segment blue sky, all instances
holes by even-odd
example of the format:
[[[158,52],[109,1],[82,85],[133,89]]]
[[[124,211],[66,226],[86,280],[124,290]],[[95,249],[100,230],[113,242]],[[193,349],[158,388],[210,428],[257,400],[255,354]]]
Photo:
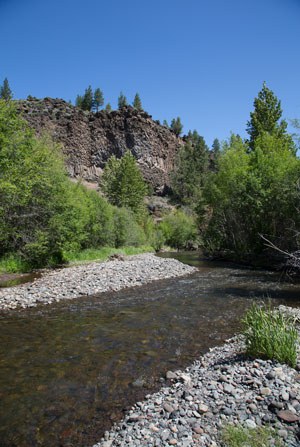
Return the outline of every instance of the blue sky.
[[[25,98],[29,94],[38,97],[52,96],[72,100],[90,84],[103,90],[105,101],[116,107],[121,89],[131,103],[136,92],[140,94],[144,108],[156,119],[170,119],[180,115],[185,131],[196,129],[210,145],[215,137],[224,140],[233,132],[246,136],[245,128],[255,98],[264,80],[281,100],[284,118],[300,118],[300,0],[153,0],[149,1],[137,0],[0,0],[0,39],[1,43],[0,82],[7,76],[15,98]]]

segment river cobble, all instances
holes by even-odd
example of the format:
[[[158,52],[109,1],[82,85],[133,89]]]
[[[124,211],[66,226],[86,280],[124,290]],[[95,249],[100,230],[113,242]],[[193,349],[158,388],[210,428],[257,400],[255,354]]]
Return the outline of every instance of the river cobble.
[[[94,295],[103,292],[116,291],[130,287],[143,285],[156,280],[171,278],[188,274],[195,272],[196,268],[186,265],[174,259],[161,258],[149,253],[145,254],[125,257],[124,260],[117,259],[105,262],[95,262],[56,270],[45,273],[41,278],[37,279],[32,283],[22,285],[8,288],[0,289],[0,310],[4,310],[31,307],[41,304],[49,304],[67,299],[73,299],[82,296]]]
[[[165,446],[176,446],[180,447],[199,446],[210,447],[223,446],[221,435],[223,428],[229,424],[240,425],[251,430],[266,425],[281,441],[282,445],[300,447],[300,383],[299,364],[297,370],[270,360],[250,359],[245,356],[245,344],[242,336],[236,336],[221,347],[215,347],[184,371],[167,371],[166,378],[172,384],[163,388],[157,393],[146,396],[145,401],[137,403],[120,423],[116,424],[94,447],[135,446],[160,447]],[[280,310],[293,315],[299,321],[300,311],[281,306]],[[270,439],[270,445],[275,445],[275,437]]]

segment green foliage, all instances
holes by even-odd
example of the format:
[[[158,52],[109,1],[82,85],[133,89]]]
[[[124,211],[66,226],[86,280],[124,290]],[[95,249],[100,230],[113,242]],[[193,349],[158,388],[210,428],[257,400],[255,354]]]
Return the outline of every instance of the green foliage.
[[[168,214],[162,221],[157,229],[163,234],[157,234],[158,242],[165,240],[166,244],[177,249],[187,248],[188,243],[195,241],[197,234],[197,232],[194,218],[179,210],[176,211],[176,212]],[[157,248],[161,248],[160,246]]]
[[[103,107],[104,101],[103,93],[100,88],[96,88],[94,92],[93,91],[91,86],[88,86],[88,87],[83,95],[77,95],[75,102],[75,105],[83,110],[88,111],[93,111],[91,110],[98,111],[99,107]]]
[[[292,139],[286,133],[287,124],[285,120],[279,121],[282,114],[281,103],[271,90],[263,83],[262,90],[258,93],[258,97],[254,101],[254,111],[250,113],[250,119],[247,124],[247,131],[250,135],[249,146],[251,150],[254,150],[255,143],[257,138],[264,133],[268,133],[270,135],[281,138],[286,137],[290,143]]]
[[[141,111],[142,110],[143,110],[141,101],[140,97],[138,93],[137,92],[134,98],[133,105],[133,107],[136,109]]]
[[[0,273],[21,273],[26,272],[30,269],[30,265],[27,264],[19,255],[13,254],[7,254],[2,258],[0,260]]]
[[[114,215],[115,235],[115,245],[117,248],[123,246],[133,246],[137,247],[146,243],[146,238],[142,228],[137,222],[133,213],[129,210],[125,208],[117,208]]]
[[[172,129],[173,131],[178,138],[180,134],[181,134],[183,129],[183,125],[182,125],[180,117],[175,118],[177,119],[172,119],[170,127],[171,131]]]
[[[209,165],[209,151],[203,137],[195,131],[193,132],[189,132],[186,143],[178,152],[175,162],[175,168],[171,176],[171,182],[172,190],[175,196],[181,203],[189,205],[193,207],[202,198],[202,191],[205,181]]]
[[[224,150],[218,161],[218,172],[211,175],[205,187],[204,196],[212,211],[211,219],[204,235],[206,248],[213,252],[233,253],[238,258],[243,258],[263,253],[265,247],[260,235],[264,235],[282,249],[293,250],[297,241],[294,235],[300,224],[299,214],[294,211],[299,208],[299,195],[298,184],[300,176],[300,163],[287,140],[267,133],[262,133],[256,138],[254,149],[249,153],[247,144],[242,141],[240,137],[232,135],[229,144],[225,145]]]
[[[146,243],[146,237],[142,227],[137,222],[135,214],[126,209],[117,209],[94,191],[89,191],[80,184],[71,182],[66,174],[60,148],[47,137],[36,139],[26,124],[17,113],[12,103],[0,100],[0,258],[8,270],[16,269],[45,266],[64,262],[68,253],[104,246],[140,245]],[[140,208],[142,200],[139,195],[145,186],[141,182],[139,191],[135,191],[127,185],[123,177],[130,174],[133,184],[139,185],[140,177],[136,173],[132,159],[127,155],[121,163],[120,191],[123,203],[137,212]]]
[[[164,119],[163,122],[163,126],[167,127],[168,128],[169,128],[169,124],[168,124],[167,120]]]
[[[118,98],[118,108],[121,109],[126,106],[127,106],[128,102],[127,104],[127,99],[123,93],[121,91],[120,94]]]
[[[104,99],[103,92],[99,89],[101,88],[96,88],[94,92],[93,97],[92,105],[93,109],[97,111],[98,113],[99,107],[102,107],[104,103]]]
[[[276,360],[282,363],[286,363],[292,367],[296,367],[297,357],[297,348],[298,334],[296,329],[291,320],[278,311],[253,305],[246,315],[243,321],[245,326],[244,333],[246,339],[247,353],[252,356],[267,359]]]
[[[103,261],[107,260],[110,256],[114,254],[131,255],[139,254],[147,252],[153,252],[152,246],[145,245],[137,247],[131,246],[124,246],[121,248],[107,247],[103,247],[99,249],[91,248],[85,249],[78,252],[69,252],[65,254],[65,258],[67,262],[74,263],[79,263],[93,261]],[[0,265],[0,272],[1,270],[1,263]]]
[[[83,96],[81,95],[77,95],[75,101],[75,106],[76,106],[80,108],[82,108],[82,106]]]
[[[113,156],[109,159],[104,169],[101,184],[104,191],[109,201],[114,205],[131,209],[137,216],[143,214],[145,208],[144,203],[144,198],[147,192],[147,187],[140,172],[133,155],[128,151],[120,160]]]
[[[11,100],[13,97],[13,95],[9,85],[8,79],[6,77],[3,82],[3,84],[0,88],[0,99],[7,101]]]
[[[107,103],[105,109],[105,111],[109,113],[110,112],[112,111],[112,108],[110,103]]]
[[[93,93],[91,85],[90,87],[89,85],[87,89],[86,89],[82,99],[81,106],[82,109],[87,111],[91,111],[93,106]]]
[[[223,429],[222,436],[222,440],[225,447],[279,447],[283,446],[283,442],[275,432],[271,429],[267,427],[259,427],[254,429],[250,429],[239,426],[228,425]]]

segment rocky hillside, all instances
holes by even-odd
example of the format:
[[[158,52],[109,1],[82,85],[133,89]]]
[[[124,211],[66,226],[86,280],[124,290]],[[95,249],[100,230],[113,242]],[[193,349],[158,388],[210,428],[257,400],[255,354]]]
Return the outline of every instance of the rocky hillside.
[[[97,113],[90,113],[73,106],[63,100],[47,98],[41,100],[35,99],[18,101],[18,108],[31,127],[39,134],[46,131],[58,142],[62,144],[68,171],[72,178],[81,178],[89,182],[97,182],[104,166],[111,155],[122,156],[128,148],[136,158],[146,181],[152,185],[155,192],[161,194],[165,192],[169,185],[169,174],[173,167],[175,154],[183,143],[181,139],[177,138],[174,133],[154,120],[145,112],[141,112],[129,106],[120,110],[109,112],[101,111]]]

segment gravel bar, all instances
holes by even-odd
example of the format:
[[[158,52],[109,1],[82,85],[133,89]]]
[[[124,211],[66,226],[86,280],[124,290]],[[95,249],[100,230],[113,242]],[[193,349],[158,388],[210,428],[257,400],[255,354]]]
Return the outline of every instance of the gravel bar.
[[[294,369],[282,364],[268,360],[255,359],[251,360],[244,355],[245,349],[243,336],[236,336],[226,342],[223,346],[212,349],[184,371],[167,371],[166,378],[170,384],[154,394],[147,395],[145,401],[136,403],[121,422],[114,425],[94,447],[136,447],[140,446],[155,447],[169,446],[188,447],[193,446],[216,447],[223,446],[221,435],[223,427],[229,424],[241,425],[249,429],[266,426],[281,439],[282,445],[292,447],[300,447],[300,364]],[[296,322],[300,320],[300,310],[280,306],[279,310],[293,316]],[[275,440],[271,434],[270,445],[275,445]]]
[[[73,299],[82,296],[94,295],[102,292],[115,291],[125,288],[143,285],[156,280],[171,278],[186,275],[197,271],[196,268],[186,265],[174,259],[158,257],[150,253],[138,255],[130,256],[120,259],[116,259],[104,262],[95,262],[51,271],[44,274],[41,278],[37,279],[33,282],[13,287],[0,289],[0,310],[6,310],[20,308],[32,307],[41,304],[50,304],[65,299]]]

